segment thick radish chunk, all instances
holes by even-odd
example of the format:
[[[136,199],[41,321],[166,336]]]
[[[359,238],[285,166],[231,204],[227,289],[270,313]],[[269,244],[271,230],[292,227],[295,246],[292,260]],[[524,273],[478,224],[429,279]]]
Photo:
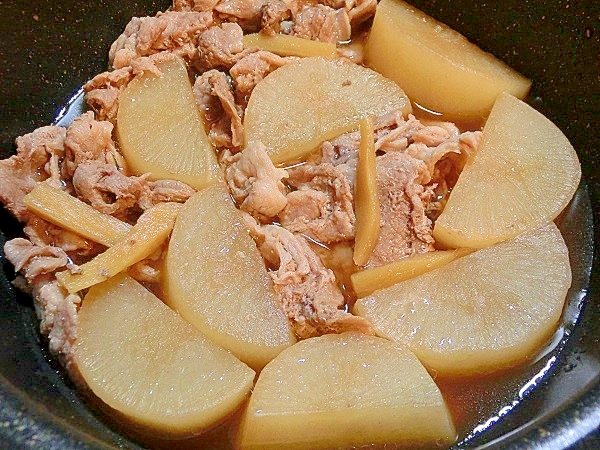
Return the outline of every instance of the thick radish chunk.
[[[218,174],[218,166],[214,150],[205,132],[204,125],[194,98],[185,63],[178,57],[156,64],[163,74],[159,77],[148,71],[132,80],[120,95],[117,122],[117,132],[120,148],[130,168],[138,175],[150,173],[152,179],[176,179],[198,189],[216,181]]]
[[[442,213],[435,222],[433,236],[439,244],[453,248],[463,247],[480,248],[514,237],[526,231],[535,229],[556,218],[573,197],[581,179],[581,169],[577,154],[563,133],[548,119],[531,107],[515,97],[505,93],[499,97],[484,127],[482,144],[473,159],[467,163],[454,187]]]
[[[121,274],[90,289],[84,300],[78,316],[78,332],[75,362],[82,377],[94,394],[111,407],[142,425],[173,435],[196,432],[206,429],[235,411],[249,394],[253,382],[254,372],[226,351],[214,344],[137,282],[125,274]]]
[[[393,82],[369,69],[349,62],[314,57],[302,59],[282,66],[260,81],[252,92],[245,114],[244,125],[246,143],[260,141],[266,146],[270,157],[277,164],[299,159],[315,149],[322,143],[352,129],[357,129],[360,119],[369,115],[378,116],[395,109],[401,109],[405,116],[412,111],[410,103],[403,91]]]
[[[255,243],[249,234],[241,212],[235,207],[225,186],[221,184],[216,184],[197,193],[188,200],[176,222],[170,242],[165,267],[164,289],[168,304],[215,342],[228,350],[255,369],[259,370],[285,348],[297,341],[273,289],[271,279]]]
[[[519,364],[535,356],[536,352],[556,330],[571,281],[571,272],[567,248],[557,227],[552,223],[514,239],[472,253],[431,272],[378,291],[356,302],[353,313],[369,318],[379,335],[408,346],[428,369],[440,375],[467,375],[494,371]]]
[[[464,36],[442,24],[401,0],[382,0],[378,5],[372,28],[366,46],[367,65],[399,84],[411,100],[428,109],[441,113],[450,118],[473,119],[487,116],[497,96],[504,90],[522,98],[528,93],[531,82],[496,58],[468,41]]]
[[[456,433],[446,405],[439,390],[426,370],[411,352],[385,339],[354,333],[346,333],[339,335],[326,335],[301,341],[283,352],[263,369],[255,386],[242,423],[239,444],[242,449],[305,449],[358,448],[412,445],[429,446],[449,444],[456,439]]]

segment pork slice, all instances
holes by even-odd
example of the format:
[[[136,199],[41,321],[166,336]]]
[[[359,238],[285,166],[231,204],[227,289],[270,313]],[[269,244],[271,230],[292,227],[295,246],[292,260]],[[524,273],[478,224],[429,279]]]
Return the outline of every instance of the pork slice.
[[[411,114],[405,119],[398,110],[393,115],[382,117],[380,123],[375,125],[375,147],[376,151],[388,152],[395,151],[404,151],[413,139],[413,135],[424,128],[423,124]]]
[[[446,126],[438,125],[427,125],[411,134],[411,140],[415,143],[421,143],[431,147],[438,146],[444,142],[458,137],[459,131],[455,125],[448,122]]]
[[[95,121],[93,112],[89,111],[76,118],[67,129],[64,143],[65,153],[65,159],[63,167],[68,177],[72,177],[76,169],[83,161],[98,161],[125,170],[125,161],[117,150],[112,138],[113,124],[107,121]]]
[[[460,155],[460,150],[458,140],[452,140],[443,142],[436,146],[430,147],[422,143],[414,143],[409,146],[406,151],[406,154],[412,157],[420,160],[426,163],[429,171],[432,175],[432,179],[440,177],[434,177],[436,166],[441,159],[450,153]]]
[[[30,192],[38,182],[48,179],[55,186],[61,186],[61,177],[59,162],[64,157],[64,145],[66,134],[64,127],[54,126],[40,127],[33,132],[16,138],[17,151],[15,155],[0,161],[0,200],[16,219],[22,222],[27,220],[30,214],[23,201],[24,196]]]
[[[141,56],[147,56],[161,52],[170,52],[190,60],[196,55],[198,39],[202,31],[206,30],[213,22],[213,16],[211,11],[198,12],[194,11],[168,11],[152,17],[135,17],[129,22],[124,31],[111,46],[109,54],[109,63],[116,69],[131,66],[131,61]]]
[[[232,89],[229,83],[226,75],[222,72],[212,69],[202,74],[195,82],[193,88],[194,95],[201,111],[205,118],[212,126],[208,136],[216,147],[230,146],[238,147],[243,144],[244,135],[242,121],[242,112],[235,102]],[[222,137],[217,139],[216,136],[222,136],[222,130],[229,128],[229,138],[224,142]],[[218,124],[215,128],[212,124]]]
[[[223,20],[239,23],[246,32],[258,31],[260,24],[262,6],[269,0],[220,0],[214,9],[218,16]]]
[[[346,9],[334,9],[324,5],[318,4],[314,6],[304,6],[294,17],[292,30],[293,34],[299,37],[307,39],[336,43],[348,40],[351,34],[350,20]]]
[[[467,160],[475,154],[480,144],[481,138],[481,131],[466,132],[459,135],[457,131],[443,138],[435,139],[433,134],[428,135],[424,140],[417,138],[409,146],[406,150],[406,154],[423,161],[427,164],[429,171],[432,175],[432,182],[436,183],[447,182],[451,180],[449,188],[453,186],[464,166]],[[426,132],[435,127],[428,126],[418,133]]]
[[[261,21],[260,25],[261,29],[261,33],[272,35],[279,34],[282,30],[282,22],[291,20],[293,16],[292,10],[289,3],[283,0],[272,0],[263,5],[261,9]]]
[[[336,9],[346,8],[348,5],[353,4],[354,0],[322,0],[317,3],[319,3],[329,7]]]
[[[360,134],[352,132],[353,133],[346,133],[331,141],[326,141],[321,144],[321,163],[328,163],[337,166],[353,162],[354,166],[356,166],[360,141]]]
[[[119,102],[119,96],[133,77],[131,67],[127,66],[116,70],[104,72],[96,76],[84,85],[85,97],[86,102],[92,109],[99,120],[107,120],[115,124]]]
[[[149,181],[144,178],[138,178],[144,187],[137,204],[144,210],[148,209],[159,203],[166,202],[174,202],[183,203],[196,192],[192,187],[178,180],[163,180]]]
[[[78,197],[100,212],[122,218],[127,217],[127,210],[135,206],[144,189],[143,185],[138,177],[129,177],[118,171],[116,166],[97,161],[83,161],[78,165],[73,177],[73,185]]]
[[[79,374],[74,359],[77,338],[78,324],[78,310],[81,303],[81,297],[76,294],[69,294],[56,280],[42,284],[34,283],[32,290],[37,314],[40,320],[40,332],[47,337],[49,351],[57,357],[74,382],[78,382]]]
[[[330,244],[350,240],[354,238],[355,215],[353,205],[353,196],[351,184],[347,177],[347,173],[344,167],[323,163],[318,165],[306,164],[288,170],[289,175],[288,183],[297,189],[287,194],[287,205],[279,215],[280,223],[286,228],[291,231],[304,234],[321,243]]]
[[[329,333],[338,333],[346,331],[358,331],[368,334],[374,334],[371,325],[365,318],[355,316],[344,311],[345,300],[336,282],[334,273],[325,267],[317,255],[310,247],[304,237],[296,235],[281,227],[274,225],[257,226],[256,221],[249,231],[256,241],[262,256],[276,269],[270,273],[275,291],[288,318],[297,335],[302,339]]]
[[[46,275],[51,274],[58,270],[67,266],[69,262],[69,258],[63,249],[49,245],[39,246],[35,245],[27,239],[21,238],[16,238],[5,242],[4,251],[7,259],[13,264],[16,272],[21,272],[28,282],[32,282]]]
[[[247,54],[233,65],[230,72],[235,88],[236,99],[239,104],[246,105],[251,93],[256,85],[271,72],[296,59],[291,57],[281,57],[273,53],[265,51],[258,51]]]
[[[468,131],[460,134],[458,138],[459,140],[459,146],[461,154],[465,155],[465,160],[471,159],[477,152],[481,144],[483,133],[480,131]]]
[[[400,152],[391,152],[377,158],[377,181],[381,215],[378,241],[366,266],[373,267],[389,263],[410,255],[434,250],[434,240],[432,236],[432,222],[426,215],[426,205],[431,199],[433,192],[431,187],[425,188],[431,177],[426,164],[422,161]]]
[[[40,332],[48,338],[51,353],[57,355],[68,371],[72,370],[74,350],[77,336],[77,310],[81,300],[80,296],[73,294],[69,295],[55,280],[54,273],[68,266],[68,258],[64,251],[55,247],[34,245],[29,241],[21,238],[17,238],[6,242],[4,249],[6,257],[24,277],[25,281],[14,283],[25,288],[27,292],[33,296],[36,312],[40,320]]]
[[[200,73],[212,69],[229,70],[243,55],[249,52],[244,50],[244,46],[242,41],[243,35],[243,29],[236,23],[226,22],[218,26],[212,26],[200,34],[198,45],[198,52],[197,56],[194,60],[194,64]]]
[[[376,11],[377,5],[377,0],[347,0],[346,3],[346,8],[352,27],[356,27],[370,19],[374,16]]]
[[[32,213],[27,220],[23,232],[32,243],[38,246],[50,246],[57,247],[68,253],[71,258],[76,258],[89,255],[94,254],[101,248],[103,248],[100,244],[96,244],[76,234],[66,230],[43,219]]]
[[[406,149],[409,143],[408,138],[417,130],[421,129],[423,126],[412,114],[405,120],[401,110],[393,110],[376,118],[374,122],[374,134],[376,151],[402,151]],[[332,140],[323,143],[321,149],[321,160],[335,165],[348,164],[355,167],[361,139],[360,131],[346,132]],[[352,173],[351,182],[353,182],[354,175]]]
[[[220,0],[173,0],[173,11],[200,11],[198,12],[207,11],[212,11],[218,2]]]
[[[442,211],[452,189],[456,183],[466,163],[477,151],[481,142],[482,131],[461,133],[458,137],[448,140],[435,147],[428,147],[423,144],[417,143],[411,144],[406,152],[414,157],[422,160],[427,164],[431,174],[431,184],[433,185],[435,201],[430,202],[427,206],[427,215],[434,221]]]
[[[268,221],[275,217],[287,204],[285,185],[280,181],[288,176],[286,170],[274,166],[266,151],[266,147],[259,142],[251,142],[244,150],[224,160],[225,166],[224,176],[231,193],[237,203],[242,210],[247,212],[259,221]]]

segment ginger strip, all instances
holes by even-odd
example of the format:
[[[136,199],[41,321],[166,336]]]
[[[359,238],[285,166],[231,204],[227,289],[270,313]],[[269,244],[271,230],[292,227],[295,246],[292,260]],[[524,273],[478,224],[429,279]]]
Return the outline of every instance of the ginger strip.
[[[64,191],[53,187],[47,183],[41,182],[34,189],[24,197],[24,202],[28,209],[37,215],[51,223],[77,234],[82,237],[109,247],[123,239],[130,231],[132,226],[109,215],[101,213],[89,205]]]
[[[460,257],[465,256],[474,250],[461,247],[460,249],[430,252],[418,254],[401,259],[392,263],[377,267],[356,272],[351,275],[351,284],[358,298],[362,298],[368,296],[377,290],[389,287],[400,282],[420,275],[443,266]]]
[[[269,51],[281,56],[291,56],[306,57],[319,56],[327,58],[334,58],[336,51],[336,45],[333,43],[317,41],[301,38],[296,36],[279,34],[272,36],[259,33],[245,35],[242,39],[244,47],[258,47],[263,50]]]
[[[355,212],[356,216],[355,235],[355,242],[353,258],[355,264],[361,266],[366,264],[378,240],[380,224],[380,205],[378,196],[376,176],[376,159],[373,135],[373,118],[369,116],[361,120],[360,125],[361,140],[359,150],[356,176],[355,199]]]
[[[88,262],[80,266],[78,272],[66,271],[57,273],[56,277],[60,284],[66,288],[69,293],[75,293],[106,280],[128,268],[132,265],[148,257],[161,246],[168,237],[174,225],[176,217],[182,206],[181,204],[168,202],[159,204],[145,212],[127,235],[120,241]]]

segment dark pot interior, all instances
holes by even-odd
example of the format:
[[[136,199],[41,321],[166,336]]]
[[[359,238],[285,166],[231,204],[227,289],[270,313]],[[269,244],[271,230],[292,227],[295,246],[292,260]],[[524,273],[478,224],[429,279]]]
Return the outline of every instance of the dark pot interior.
[[[529,102],[558,125],[572,142],[582,161],[584,184],[577,197],[575,207],[563,218],[575,244],[571,251],[585,296],[580,298],[574,291],[566,315],[576,316],[582,308],[577,325],[569,329],[553,354],[545,375],[538,378],[523,401],[488,427],[486,431],[463,443],[461,447],[544,448],[597,448],[600,444],[600,326],[600,265],[597,260],[591,270],[592,245],[599,242],[600,180],[599,82],[600,9],[596,1],[508,1],[504,2],[415,0],[413,4],[456,29],[534,81]],[[87,2],[37,0],[26,2],[12,0],[3,3],[0,18],[4,44],[0,49],[0,111],[0,145],[3,159],[12,152],[15,137],[52,122],[85,81],[106,68],[108,48],[133,15],[151,15],[166,8],[167,3],[158,1],[114,2],[109,1]],[[16,292],[9,283],[14,274],[5,260],[0,278],[0,435],[3,448],[73,448],[136,447],[133,443],[108,426],[86,406],[42,348],[30,299]],[[18,234],[19,228],[3,209],[0,214],[2,230],[1,242]]]

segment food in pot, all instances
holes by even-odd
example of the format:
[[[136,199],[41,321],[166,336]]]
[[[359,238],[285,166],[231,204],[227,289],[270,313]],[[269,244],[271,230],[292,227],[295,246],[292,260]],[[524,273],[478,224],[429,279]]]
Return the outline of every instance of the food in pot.
[[[458,421],[438,384],[440,373],[459,377],[527,364],[557,327],[571,277],[568,255],[559,231],[551,223],[572,197],[581,176],[577,155],[557,128],[506,90],[523,98],[530,82],[440,24],[395,0],[317,4],[268,1],[261,4],[222,0],[215,4],[176,0],[171,8],[152,17],[133,18],[109,52],[111,68],[83,86],[89,110],[65,126],[46,126],[16,139],[17,154],[0,162],[0,201],[23,225],[24,236],[5,243],[5,254],[21,274],[15,283],[33,295],[43,337],[73,379],[123,415],[172,438],[201,433],[225,421],[240,432],[231,445],[299,447],[453,443]],[[445,60],[425,57],[419,67],[432,74],[458,70],[444,87],[414,74],[389,51],[376,51],[389,39],[396,53],[446,50]],[[419,114],[418,104],[446,117],[483,118],[493,109],[483,131]],[[482,69],[475,83],[460,82],[473,66]],[[515,209],[505,198],[518,199],[528,208]],[[417,418],[425,416],[437,426],[424,428]],[[390,424],[407,420],[411,427],[392,428]],[[539,281],[551,272],[554,285]],[[307,421],[315,432],[306,440]],[[245,412],[240,425],[235,410]],[[389,421],[379,422],[382,409]]]

